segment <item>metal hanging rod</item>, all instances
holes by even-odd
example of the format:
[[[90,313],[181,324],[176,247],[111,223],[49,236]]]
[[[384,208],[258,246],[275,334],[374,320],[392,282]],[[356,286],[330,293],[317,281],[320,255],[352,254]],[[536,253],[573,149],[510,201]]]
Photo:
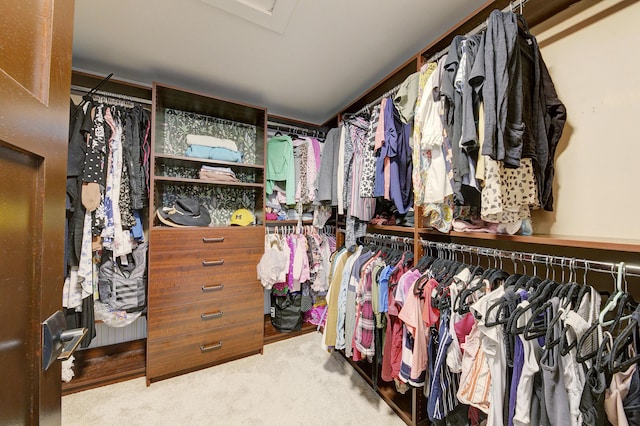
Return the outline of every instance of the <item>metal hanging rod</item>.
[[[305,136],[320,138],[325,138],[325,132],[317,129],[310,129],[286,124],[267,121],[267,128],[276,131],[283,131],[301,134]]]
[[[446,243],[430,241],[426,241],[421,239],[420,244],[424,247],[453,252],[467,253],[521,262],[532,262],[534,265],[567,267],[575,269],[582,269],[589,271],[608,273],[613,273],[617,271],[621,264],[601,261],[588,260],[583,258],[576,258],[535,253],[513,251],[483,247],[473,246],[454,243]],[[625,263],[623,267],[624,272],[627,276],[640,277],[640,265],[633,265]]]
[[[141,104],[149,105],[153,104],[151,100],[110,92],[96,90],[94,91],[90,88],[75,85],[71,85],[71,91],[80,94],[86,94],[90,93],[93,95],[102,96],[115,99],[128,101]]]
[[[413,244],[414,239],[409,237],[402,237],[393,235],[379,234],[372,233],[368,233],[363,236],[365,241],[369,241],[373,242],[373,241],[389,243],[396,244],[404,244],[408,246]]]
[[[513,11],[518,8],[520,9],[520,13],[522,16],[524,5],[530,0],[517,0],[501,10],[503,12]],[[467,36],[471,36],[479,33],[485,30],[487,26],[487,18],[483,22],[464,35]],[[446,48],[438,52],[430,57],[426,62],[428,63],[436,61],[445,55],[449,50],[449,45]]]
[[[356,112],[352,114],[345,114],[348,115],[357,115],[366,112],[368,112],[372,107],[381,103],[382,99],[393,96],[397,93],[400,87],[400,85],[394,87],[380,96],[378,98],[362,107],[361,109]]]
[[[326,225],[320,228],[315,227],[312,225],[279,225],[276,223],[268,223],[266,227],[266,234],[280,234],[284,235],[297,234],[309,234],[322,233],[331,235],[335,235],[334,227],[330,225]]]

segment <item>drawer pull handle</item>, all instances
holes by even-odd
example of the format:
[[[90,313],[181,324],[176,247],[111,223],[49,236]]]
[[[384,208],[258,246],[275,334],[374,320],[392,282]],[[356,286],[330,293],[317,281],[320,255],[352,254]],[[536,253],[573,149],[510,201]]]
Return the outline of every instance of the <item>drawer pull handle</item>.
[[[219,312],[207,313],[202,313],[201,315],[201,319],[203,320],[207,320],[221,318],[223,315],[223,311],[217,311]]]
[[[224,237],[211,237],[213,238],[202,237],[203,243],[213,243],[222,242],[224,241]]]
[[[218,266],[223,264],[224,263],[224,259],[220,259],[222,260],[208,261],[204,260],[202,261],[202,265],[206,267],[211,266]]]
[[[222,347],[222,341],[219,341],[219,342],[215,344],[205,345],[200,345],[200,348],[201,352],[206,352],[221,349]]]
[[[211,292],[216,291],[222,290],[224,288],[224,284],[218,284],[220,285],[206,286],[202,286],[201,289],[203,293]]]

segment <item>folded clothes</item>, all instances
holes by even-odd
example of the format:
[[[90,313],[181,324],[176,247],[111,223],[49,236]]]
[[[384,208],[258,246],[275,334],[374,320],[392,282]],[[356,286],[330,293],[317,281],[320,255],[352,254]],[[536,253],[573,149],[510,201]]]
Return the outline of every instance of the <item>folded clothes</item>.
[[[494,223],[486,222],[480,219],[476,219],[471,221],[467,221],[458,219],[454,219],[452,225],[453,230],[457,232],[466,232],[489,233],[499,233],[498,224]]]
[[[243,156],[241,152],[219,147],[211,147],[200,145],[190,145],[186,151],[185,155],[188,157],[202,158],[232,162],[241,162]]]
[[[202,165],[200,170],[203,170],[215,172],[226,173],[230,174],[235,175],[235,174],[231,168],[227,167],[212,166],[206,165]]]
[[[198,145],[212,147],[219,147],[229,149],[234,151],[238,151],[237,145],[234,141],[227,139],[223,139],[210,136],[203,135],[187,134],[187,145]]]
[[[238,182],[239,180],[233,175],[226,173],[213,172],[205,170],[200,170],[199,174],[199,178],[202,180],[220,181],[229,182]]]

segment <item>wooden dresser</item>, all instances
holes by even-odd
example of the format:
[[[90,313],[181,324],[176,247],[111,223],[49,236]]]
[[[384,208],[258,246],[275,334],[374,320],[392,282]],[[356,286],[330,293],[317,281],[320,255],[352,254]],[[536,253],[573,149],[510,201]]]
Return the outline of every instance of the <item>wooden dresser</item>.
[[[262,254],[263,246],[263,229],[254,227],[231,229],[226,227],[213,229],[203,228],[193,228],[182,230],[152,230],[153,249],[150,253],[150,285],[149,296],[147,378],[152,381],[157,378],[235,358],[242,355],[261,351],[263,343],[263,290],[256,278],[256,266]]]
[[[228,226],[233,211],[242,208],[251,211],[260,223],[264,223],[264,160],[266,125],[266,110],[154,83],[153,89],[152,148],[153,167],[151,176],[152,206],[150,210],[147,348],[147,383],[206,367],[262,351],[264,330],[264,292],[255,270],[264,250],[265,226]],[[205,134],[212,133],[215,137],[239,140],[238,147],[243,154],[243,163],[188,156],[184,153],[186,134]],[[185,196],[198,199],[202,207],[210,210],[211,222],[210,226],[182,227],[166,226],[155,217],[156,208],[171,205],[176,198]],[[233,170],[238,179],[233,181],[224,180],[198,179],[198,172],[202,166],[224,167]]]

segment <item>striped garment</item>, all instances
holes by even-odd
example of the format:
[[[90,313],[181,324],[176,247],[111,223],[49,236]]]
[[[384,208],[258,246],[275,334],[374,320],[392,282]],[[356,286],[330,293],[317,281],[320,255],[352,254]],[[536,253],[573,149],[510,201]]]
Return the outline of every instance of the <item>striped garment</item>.
[[[436,331],[435,327],[431,327],[431,337],[429,343],[430,389],[427,405],[427,413],[431,421],[443,420],[459,403],[456,395],[459,385],[460,375],[451,372],[446,363],[446,356],[447,350],[452,341],[449,326],[449,320],[450,310],[441,310],[441,317],[439,331]]]
[[[421,313],[422,309],[417,297],[413,293],[414,285],[421,275],[420,271],[413,270],[403,275],[401,281],[408,283],[408,288],[399,285],[396,294],[397,300],[403,304],[402,308],[399,314],[399,318],[403,321],[403,334],[402,343],[403,343],[399,377],[402,381],[416,387],[423,386],[426,382],[426,340],[425,329]],[[400,290],[404,287],[404,292]]]
[[[412,377],[411,366],[413,352],[415,344],[415,339],[407,330],[406,326],[403,326],[403,344],[402,357],[400,366],[399,379],[403,382],[411,385],[415,387],[420,387],[426,384],[426,370],[422,371],[417,377]]]
[[[354,338],[354,347],[359,351],[361,356],[366,357],[371,357],[375,356],[375,340],[374,336],[375,326],[375,322],[372,301],[372,277],[371,272],[378,259],[376,255],[365,264],[363,265],[360,280],[360,285],[356,292],[356,300],[358,304],[356,328]]]

